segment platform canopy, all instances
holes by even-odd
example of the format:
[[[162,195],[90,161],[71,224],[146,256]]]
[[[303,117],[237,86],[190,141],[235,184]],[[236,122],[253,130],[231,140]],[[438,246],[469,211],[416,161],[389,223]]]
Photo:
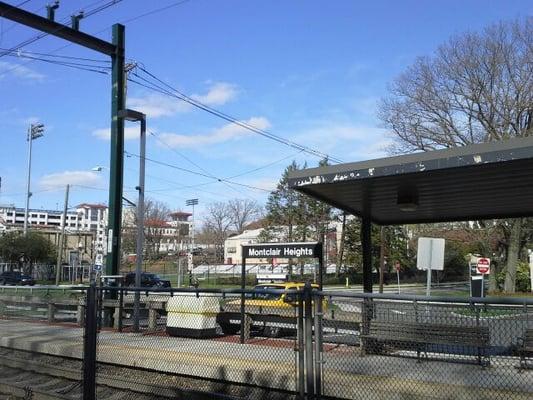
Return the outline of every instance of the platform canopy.
[[[368,218],[375,223],[383,225],[533,216],[533,136],[493,142],[352,163],[341,164],[295,171],[289,174],[290,187],[352,214]]]

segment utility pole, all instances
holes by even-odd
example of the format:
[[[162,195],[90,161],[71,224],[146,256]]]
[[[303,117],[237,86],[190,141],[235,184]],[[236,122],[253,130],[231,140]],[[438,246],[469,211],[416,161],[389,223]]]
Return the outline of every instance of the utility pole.
[[[27,136],[28,146],[28,162],[26,200],[25,208],[24,225],[24,236],[27,236],[28,224],[29,201],[32,194],[30,190],[31,171],[32,149],[32,144],[33,140],[43,136],[44,128],[44,124],[31,124],[28,130]]]
[[[68,184],[66,185],[65,198],[63,214],[63,217],[60,236],[59,247],[57,258],[56,269],[56,278],[55,282],[56,286],[59,285],[60,279],[60,275],[62,262],[62,258],[64,249],[64,242],[65,228],[67,220],[68,203],[69,197],[69,189],[70,185]]]
[[[135,284],[137,288],[141,288],[141,277],[143,258],[144,228],[144,204],[145,182],[145,166],[146,144],[146,118],[145,114],[133,110],[127,109],[119,112],[119,117],[124,120],[140,122],[140,153],[139,176],[139,184],[136,188],[138,191],[137,214],[137,227],[136,250],[136,261]],[[140,292],[136,291],[134,295],[134,332],[139,332],[140,306]]]

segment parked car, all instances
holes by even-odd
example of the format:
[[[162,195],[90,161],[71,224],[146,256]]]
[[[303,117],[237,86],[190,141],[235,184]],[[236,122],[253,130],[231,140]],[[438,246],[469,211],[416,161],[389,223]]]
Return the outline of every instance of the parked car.
[[[292,329],[288,327],[294,324],[294,310],[299,304],[297,296],[292,293],[279,293],[265,292],[268,290],[299,290],[303,288],[306,283],[296,282],[283,282],[281,283],[269,283],[256,285],[253,292],[245,293],[245,313],[251,318],[252,326],[260,327],[264,336],[275,337],[279,337],[285,332]],[[220,326],[224,334],[234,334],[238,332],[240,328],[240,308],[241,300],[228,300],[221,306],[221,311],[217,316],[217,322]],[[323,310],[328,310],[328,303],[326,299],[323,300]],[[318,285],[312,284],[312,289],[318,289]]]
[[[27,285],[31,286],[35,285],[35,280],[30,276],[23,273],[19,271],[4,271],[0,276],[0,285]]]
[[[170,281],[161,279],[157,274],[149,273],[141,273],[141,287],[156,287],[160,288],[171,287]],[[135,287],[135,273],[129,273],[125,277],[124,286]]]

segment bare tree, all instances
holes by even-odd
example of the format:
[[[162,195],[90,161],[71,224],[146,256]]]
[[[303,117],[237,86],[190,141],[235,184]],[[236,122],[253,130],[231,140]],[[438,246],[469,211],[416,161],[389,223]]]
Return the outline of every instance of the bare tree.
[[[160,252],[161,242],[164,235],[164,229],[169,229],[168,223],[170,211],[169,207],[165,203],[151,199],[146,200],[144,205],[145,209],[145,249],[148,259],[156,259]]]
[[[260,205],[256,201],[248,199],[235,199],[229,201],[227,205],[231,214],[231,222],[233,227],[238,233],[242,233],[244,231],[244,227],[251,222],[261,217],[261,213],[262,209]]]
[[[146,199],[145,202],[144,216],[145,252],[147,259],[154,259],[158,257],[160,251],[161,243],[164,233],[164,229],[170,229],[167,223],[169,219],[170,210],[166,204],[152,199]],[[124,227],[122,243],[123,250],[128,253],[134,253],[136,250],[137,215],[137,208],[130,208],[124,221]]]
[[[396,137],[396,144],[392,151],[398,153],[460,146],[472,143],[496,141],[512,137],[533,135],[533,20],[526,19],[492,25],[479,33],[468,33],[454,37],[440,47],[432,57],[421,57],[394,81],[390,89],[390,96],[382,100],[379,113],[380,118]],[[515,289],[514,280],[518,255],[522,221],[517,219],[506,222],[511,223],[506,271],[505,291],[512,293]]]
[[[206,213],[203,231],[204,231],[205,237],[209,237],[212,240],[216,250],[216,257],[217,261],[222,261],[224,252],[224,243],[229,234],[233,222],[232,211],[228,204],[223,202],[213,202],[215,203],[208,204],[206,208]]]

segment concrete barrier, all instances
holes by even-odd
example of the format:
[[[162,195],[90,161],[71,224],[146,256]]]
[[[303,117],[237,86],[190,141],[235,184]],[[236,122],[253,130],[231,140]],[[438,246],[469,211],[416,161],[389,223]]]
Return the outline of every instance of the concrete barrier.
[[[189,295],[169,298],[166,305],[167,315],[167,325],[166,330],[169,335],[174,336],[197,337],[210,337],[215,336],[217,327],[216,318],[220,308],[218,298],[210,296],[204,297],[203,296],[197,297],[193,292]]]

